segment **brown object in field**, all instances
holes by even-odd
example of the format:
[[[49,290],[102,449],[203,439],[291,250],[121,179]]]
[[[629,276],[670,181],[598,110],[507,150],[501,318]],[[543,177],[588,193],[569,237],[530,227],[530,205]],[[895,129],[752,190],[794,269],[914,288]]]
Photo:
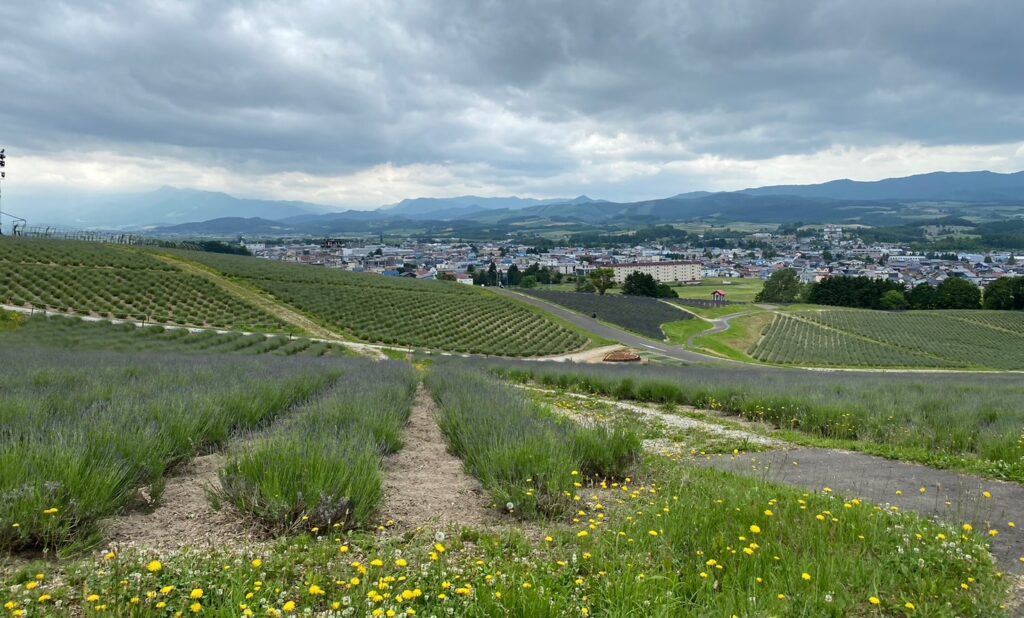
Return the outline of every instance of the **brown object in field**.
[[[633,351],[628,349],[619,349],[606,354],[603,358],[603,362],[639,362],[641,359],[640,355]]]

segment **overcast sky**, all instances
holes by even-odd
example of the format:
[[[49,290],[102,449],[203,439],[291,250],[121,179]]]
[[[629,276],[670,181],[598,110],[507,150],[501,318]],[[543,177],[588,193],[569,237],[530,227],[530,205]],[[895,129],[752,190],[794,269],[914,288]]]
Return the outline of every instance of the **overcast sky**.
[[[483,1],[256,2],[32,0],[0,6],[0,143],[10,155],[5,197],[47,190],[138,191],[166,184],[226,191],[241,196],[293,199],[364,208],[418,196],[480,195],[569,196],[583,194],[617,200],[659,197],[697,189],[717,190],[838,178],[873,179],[937,170],[1024,170],[1024,2],[1017,0],[656,1],[500,2]]]

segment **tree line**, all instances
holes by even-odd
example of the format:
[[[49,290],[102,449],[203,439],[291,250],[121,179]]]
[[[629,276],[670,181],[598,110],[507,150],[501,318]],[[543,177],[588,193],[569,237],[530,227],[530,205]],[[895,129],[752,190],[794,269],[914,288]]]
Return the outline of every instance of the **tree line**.
[[[774,302],[781,303],[804,302],[812,304],[883,310],[969,309],[1024,310],[1024,277],[1003,277],[989,284],[984,291],[966,279],[951,277],[935,286],[925,283],[909,289],[901,283],[864,277],[832,277],[816,283],[802,284],[795,270],[787,268],[775,271],[755,298],[755,302]]]

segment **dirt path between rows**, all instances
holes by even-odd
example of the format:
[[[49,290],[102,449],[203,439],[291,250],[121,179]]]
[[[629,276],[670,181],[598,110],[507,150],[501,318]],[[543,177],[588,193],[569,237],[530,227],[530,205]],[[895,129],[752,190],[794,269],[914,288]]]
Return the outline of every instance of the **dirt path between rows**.
[[[447,451],[447,443],[437,423],[437,406],[422,384],[418,390],[409,421],[403,436],[404,447],[397,453],[388,457],[385,462],[384,499],[381,511],[381,521],[391,520],[399,531],[427,526],[441,528],[452,524],[473,527],[491,527],[508,522],[491,505],[491,500],[479,481],[464,471],[462,461]]]
[[[155,255],[158,259],[188,273],[205,278],[228,292],[287,323],[297,327],[311,336],[324,339],[346,340],[346,337],[318,324],[300,312],[272,299],[266,294],[237,283],[225,277],[185,260],[163,255]]]
[[[859,498],[880,505],[891,505],[957,526],[970,522],[977,534],[985,534],[990,530],[997,530],[999,535],[991,539],[991,549],[1001,568],[1010,573],[1024,576],[1024,564],[1020,560],[1024,555],[1024,485],[1000,481],[852,452],[832,449],[798,448],[790,450],[691,459],[693,465],[735,472],[767,481],[819,491],[828,486],[838,494],[850,498]],[[986,498],[984,492],[989,492],[992,497]]]
[[[196,457],[167,479],[165,489],[153,510],[149,512],[138,511],[114,517],[101,522],[107,546],[122,550],[129,547],[164,554],[185,548],[208,549],[255,542],[261,539],[258,531],[248,524],[226,502],[219,510],[214,510],[208,499],[208,491],[220,489],[219,472],[224,463],[224,455],[218,453]]]

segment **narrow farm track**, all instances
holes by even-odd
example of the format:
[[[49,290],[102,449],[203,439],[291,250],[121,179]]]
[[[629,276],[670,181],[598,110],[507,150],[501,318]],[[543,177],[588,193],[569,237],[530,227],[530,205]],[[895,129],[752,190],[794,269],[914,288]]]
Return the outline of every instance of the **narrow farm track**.
[[[862,499],[880,505],[891,505],[957,526],[970,522],[975,534],[984,535],[991,529],[999,532],[992,540],[992,553],[1005,571],[1024,577],[1024,564],[1020,560],[1024,555],[1024,485],[999,481],[851,452],[831,449],[799,448],[790,450],[691,459],[692,465],[729,471],[773,482],[820,492],[827,487],[843,497]],[[1015,522],[1017,526],[1010,528],[1008,522]],[[835,511],[841,512],[841,501]],[[984,497],[987,490],[992,498]]]
[[[631,403],[622,401],[528,386],[516,385],[516,387],[528,391],[549,394],[560,394],[582,400],[589,400],[612,406],[635,415],[641,420],[655,420],[669,426],[685,430],[690,429],[702,431],[722,437],[745,441],[758,446],[773,448],[786,448],[789,444],[756,432],[730,428],[717,423],[660,411],[652,406]],[[712,411],[699,409],[688,406],[680,406],[679,410],[711,416],[716,414]],[[739,425],[744,424],[731,417],[733,423]],[[661,448],[652,450],[660,452]]]
[[[226,504],[219,510],[213,509],[208,498],[208,492],[220,490],[219,472],[225,460],[222,454],[211,454],[195,458],[184,466],[173,476],[167,478],[166,486],[154,509],[147,512],[141,510],[105,520],[102,524],[107,546],[121,550],[130,547],[141,550],[164,553],[176,551],[186,547],[197,549],[209,549],[242,543],[251,543],[259,540],[259,534],[252,526],[248,525]]]
[[[485,527],[501,523],[501,518],[491,506],[490,499],[479,482],[464,471],[462,461],[447,451],[447,443],[437,423],[438,408],[426,389],[420,384],[403,437],[403,449],[385,459],[384,497],[380,519],[393,521],[397,530],[409,530],[429,525],[438,528],[450,525]]]
[[[202,267],[187,261],[164,255],[156,255],[155,257],[188,273],[205,278],[235,296],[249,302],[264,311],[314,337],[339,341],[345,341],[347,337],[320,325],[300,312],[257,291],[232,281],[227,278]]]

